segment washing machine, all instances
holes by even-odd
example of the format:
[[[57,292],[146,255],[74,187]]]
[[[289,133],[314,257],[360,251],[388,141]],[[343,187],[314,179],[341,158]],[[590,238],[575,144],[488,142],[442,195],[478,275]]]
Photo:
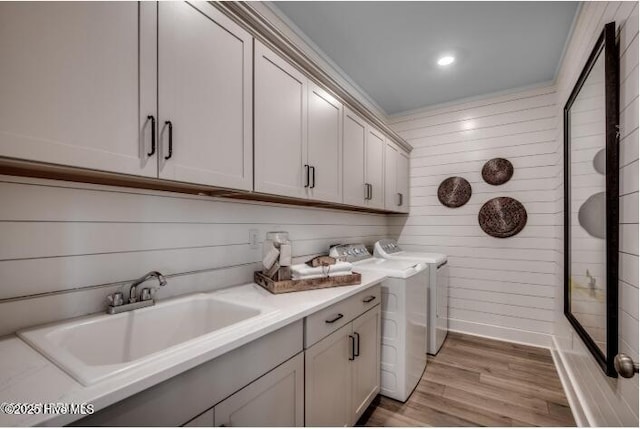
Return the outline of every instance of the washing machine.
[[[395,240],[385,239],[374,243],[374,256],[380,258],[391,260],[417,261],[427,263],[429,267],[429,296],[427,353],[434,355],[439,351],[448,333],[448,308],[449,268],[446,255],[438,253],[412,252],[402,250]]]
[[[363,244],[336,245],[330,249],[330,256],[353,263],[355,271],[363,273],[368,271],[382,273],[388,277],[381,284],[382,293],[381,324],[382,337],[381,352],[381,394],[403,402],[407,400],[419,382],[426,367],[426,356],[425,352],[427,335],[428,265],[422,262],[374,258]]]

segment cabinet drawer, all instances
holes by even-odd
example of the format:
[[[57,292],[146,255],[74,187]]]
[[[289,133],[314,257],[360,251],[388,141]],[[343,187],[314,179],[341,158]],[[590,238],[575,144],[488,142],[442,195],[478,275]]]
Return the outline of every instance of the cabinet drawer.
[[[350,322],[358,316],[381,302],[381,289],[378,284],[361,292],[353,296],[332,305],[309,316],[305,320],[305,348],[309,347],[328,335]]]

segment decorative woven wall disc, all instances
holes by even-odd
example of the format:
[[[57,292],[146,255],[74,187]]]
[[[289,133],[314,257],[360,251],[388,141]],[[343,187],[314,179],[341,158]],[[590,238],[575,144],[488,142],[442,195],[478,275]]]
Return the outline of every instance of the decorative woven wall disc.
[[[492,185],[500,185],[509,181],[513,174],[514,170],[513,165],[507,159],[501,158],[495,158],[486,162],[482,169],[482,176],[485,181],[486,182]]]
[[[513,236],[517,234],[525,227],[527,220],[527,212],[523,205],[518,201],[509,197],[497,197],[486,202],[479,211],[478,219],[480,226],[484,232],[491,236],[499,238],[505,238]]]
[[[438,199],[445,207],[455,208],[459,207],[467,203],[471,197],[472,191],[471,186],[467,180],[461,177],[449,177],[440,184],[438,190]]]

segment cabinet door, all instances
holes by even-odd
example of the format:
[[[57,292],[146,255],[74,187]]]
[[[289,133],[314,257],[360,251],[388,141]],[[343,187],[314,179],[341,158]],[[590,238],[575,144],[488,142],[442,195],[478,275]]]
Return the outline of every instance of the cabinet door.
[[[397,181],[398,171],[398,151],[390,141],[387,141],[385,147],[384,165],[385,177],[385,209],[395,211],[399,210],[400,199],[398,195]]]
[[[304,358],[302,352],[218,404],[214,408],[215,426],[262,427],[283,427],[304,426]]]
[[[352,401],[353,425],[359,419],[380,390],[380,364],[381,330],[381,313],[380,304],[353,321],[353,334],[356,339],[356,356],[352,366],[352,377],[353,385]]]
[[[252,36],[207,3],[190,4],[185,2],[158,2],[158,69],[159,126],[162,142],[162,153],[160,159],[160,177],[174,180],[248,190],[252,187]]]
[[[307,136],[307,79],[295,68],[259,42],[255,41],[255,105],[255,162],[255,191],[279,195],[306,198],[306,177],[304,165],[307,164],[306,142]]]
[[[366,183],[370,184],[370,191],[371,195],[367,201],[367,206],[374,208],[384,209],[384,164],[385,138],[380,132],[373,128],[369,127],[367,135],[367,143],[365,152],[366,156],[365,171]]]
[[[136,2],[0,2],[0,156],[137,175],[156,176],[155,155],[150,159],[146,154],[150,149],[150,122],[145,121],[147,116],[156,112],[140,111],[139,101],[155,97],[154,93],[142,95],[141,90],[149,86],[139,86],[139,40],[150,34],[155,34],[155,18],[141,15],[150,8]]]
[[[399,149],[397,159],[396,184],[397,192],[401,195],[400,206],[396,209],[403,213],[409,213],[410,172],[410,165],[409,154]]]
[[[352,425],[351,398],[351,363],[349,359],[351,355],[351,324],[348,324],[314,345],[305,351],[305,426],[331,426],[336,427]]]
[[[348,204],[361,206],[365,205],[364,163],[366,139],[367,139],[367,126],[363,119],[347,108],[344,108],[343,137],[343,203]]]
[[[342,105],[339,101],[313,83],[309,83],[308,108],[308,164],[311,170],[311,182],[307,188],[309,197],[318,200],[333,202],[342,202],[342,122],[343,118]]]

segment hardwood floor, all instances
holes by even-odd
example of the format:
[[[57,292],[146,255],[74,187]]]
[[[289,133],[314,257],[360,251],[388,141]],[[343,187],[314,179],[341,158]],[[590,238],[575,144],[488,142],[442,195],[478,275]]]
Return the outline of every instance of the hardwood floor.
[[[377,398],[360,420],[359,425],[368,426],[576,426],[549,350],[450,332],[437,357],[429,357],[427,368],[419,384],[408,400],[403,403],[381,396]]]

